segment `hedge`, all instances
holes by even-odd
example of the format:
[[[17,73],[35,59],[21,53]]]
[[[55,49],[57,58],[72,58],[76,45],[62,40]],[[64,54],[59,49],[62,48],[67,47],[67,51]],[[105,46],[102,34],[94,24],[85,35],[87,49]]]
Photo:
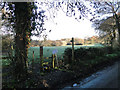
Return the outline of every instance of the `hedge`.
[[[101,48],[97,47],[83,48],[82,47],[77,49],[74,51],[74,57],[75,61],[82,61],[95,59],[97,57],[102,57],[108,54],[111,54],[116,51],[111,48],[113,47],[99,47]],[[64,59],[65,63],[71,63],[72,59],[72,49],[71,48],[67,48],[64,52]]]

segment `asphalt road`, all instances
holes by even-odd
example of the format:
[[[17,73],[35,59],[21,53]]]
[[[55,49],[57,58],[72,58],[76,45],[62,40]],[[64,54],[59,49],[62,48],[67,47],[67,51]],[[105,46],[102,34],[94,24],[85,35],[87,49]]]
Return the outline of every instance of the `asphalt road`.
[[[83,88],[83,89],[86,88],[119,88],[120,90],[120,61],[118,62],[113,65],[106,68],[105,69],[98,72],[97,73],[97,74],[100,73],[99,75],[93,74],[97,76],[93,79],[92,79],[81,85],[82,84],[78,84],[72,87],[70,86],[65,87],[63,90],[68,89],[68,88],[73,90]]]

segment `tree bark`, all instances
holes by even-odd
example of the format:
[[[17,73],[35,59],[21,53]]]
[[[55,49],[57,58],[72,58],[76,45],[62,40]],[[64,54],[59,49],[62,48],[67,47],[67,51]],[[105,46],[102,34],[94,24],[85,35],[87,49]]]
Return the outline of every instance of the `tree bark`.
[[[118,30],[118,41],[120,47],[120,25],[119,18],[117,14],[115,14],[116,25]]]
[[[15,21],[16,19],[15,28],[15,34],[16,32],[15,39],[15,72],[17,79],[23,77],[27,75],[27,67],[26,63],[27,59],[27,48],[26,46],[28,45],[27,36],[26,38],[27,34],[27,33],[29,29],[29,27],[31,23],[30,24],[30,19],[28,15],[29,15],[29,12],[27,8],[29,7],[27,2],[22,3],[24,2],[20,3],[15,3]]]

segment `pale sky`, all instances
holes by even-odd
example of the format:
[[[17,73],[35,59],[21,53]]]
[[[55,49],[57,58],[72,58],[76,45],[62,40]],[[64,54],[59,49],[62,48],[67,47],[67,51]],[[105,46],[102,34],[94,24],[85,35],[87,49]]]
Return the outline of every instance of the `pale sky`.
[[[48,37],[47,36],[47,40],[59,40],[63,38],[73,38],[71,37],[77,38],[81,38],[90,37],[94,35],[97,35],[95,32],[94,28],[90,27],[92,26],[92,24],[89,20],[85,19],[83,21],[83,17],[80,21],[79,23],[75,18],[76,17],[70,17],[66,16],[66,13],[61,10],[60,10],[56,12],[57,14],[55,18],[54,19],[50,19],[45,22],[45,26],[44,27],[46,28],[46,32],[44,33],[47,33]],[[38,38],[40,39],[33,37],[32,38],[32,39],[37,40],[41,40],[44,38]],[[52,30],[50,33],[49,30]]]
[[[79,23],[78,21],[73,18],[75,17],[68,17],[64,14],[66,13],[61,13],[63,12],[59,13],[55,21],[57,22],[57,25],[54,25],[52,30],[52,25],[51,28],[52,32],[48,34],[48,39],[50,39],[54,40],[52,39],[56,40],[54,39],[69,38],[75,37],[79,38],[83,38],[87,36],[90,36],[95,35],[94,29],[92,28],[91,27],[91,22],[90,24],[89,20],[85,19],[87,20],[81,20]],[[49,27],[51,24],[52,23],[47,23],[47,27]]]
[[[57,15],[57,17],[55,19],[46,21],[45,24],[46,32],[48,36],[47,39],[52,40],[58,40],[64,38],[73,38],[71,37],[82,38],[89,37],[95,35],[97,35],[94,30],[95,29],[91,27],[92,25],[92,24],[89,20],[85,19],[83,20],[81,19],[79,23],[75,18],[76,17],[70,17],[66,16],[66,14],[64,12],[60,11]],[[34,38],[31,39],[38,39],[34,37]],[[52,30],[50,33],[49,30]],[[39,39],[42,40],[42,39],[43,38]]]

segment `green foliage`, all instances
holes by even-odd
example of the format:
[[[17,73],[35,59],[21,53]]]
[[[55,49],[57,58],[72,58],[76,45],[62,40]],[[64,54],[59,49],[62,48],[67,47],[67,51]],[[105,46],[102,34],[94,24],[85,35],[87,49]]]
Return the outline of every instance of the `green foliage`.
[[[78,62],[87,60],[91,60],[94,59],[98,57],[102,57],[107,54],[111,55],[114,51],[112,48],[113,47],[107,47],[95,48],[97,47],[84,48],[80,47],[82,48],[76,49],[74,53],[75,53],[75,60]],[[64,53],[64,60],[67,61],[71,60],[72,56],[72,50],[69,48],[67,48]]]
[[[75,50],[75,60],[72,64],[68,62],[64,63],[67,65],[67,64],[71,65],[69,66],[69,70],[71,70],[78,73],[83,73],[85,74],[90,72],[94,72],[94,69],[96,72],[97,68],[98,68],[98,69],[107,65],[111,65],[114,62],[118,60],[119,60],[120,56],[120,51],[118,49],[114,49],[111,47],[90,47],[88,48],[79,48]],[[66,51],[64,54],[64,56],[67,56],[63,58],[65,59],[63,60],[67,61],[69,60],[68,56],[71,55],[69,54],[73,52],[68,48],[64,51]],[[69,57],[72,58],[72,56]]]
[[[80,60],[84,57],[86,57],[87,51],[86,53],[86,48],[78,48],[80,49],[76,49],[75,52],[75,60]]]
[[[2,50],[3,52],[10,49],[13,44],[14,46],[14,42],[12,41],[14,41],[12,37],[11,38],[10,34],[5,34],[7,35],[3,35],[2,38]]]
[[[69,63],[69,65],[72,61],[72,49],[71,48],[67,48],[66,50],[65,48],[64,55],[64,61],[65,63]],[[68,54],[68,52],[69,52],[69,53]]]
[[[10,65],[11,61],[8,59],[2,59],[2,66],[6,66]]]
[[[71,54],[72,50],[71,48],[66,48],[68,49],[65,49],[64,53],[66,56],[70,56],[71,58],[72,52]],[[69,52],[69,53],[68,54],[68,52]]]

